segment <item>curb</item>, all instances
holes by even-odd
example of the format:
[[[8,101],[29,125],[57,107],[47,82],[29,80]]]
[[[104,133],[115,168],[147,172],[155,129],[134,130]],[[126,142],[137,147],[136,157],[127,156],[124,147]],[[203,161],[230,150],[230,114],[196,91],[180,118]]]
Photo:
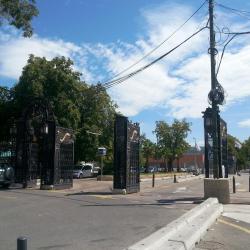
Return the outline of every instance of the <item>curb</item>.
[[[128,250],[161,250],[165,249],[172,250],[186,250],[193,249],[198,242],[199,242],[206,232],[208,228],[212,225],[221,214],[223,212],[223,208],[222,204],[219,204],[217,198],[210,198],[205,201],[196,207],[192,209],[177,219],[154,233],[131,246],[125,249]]]

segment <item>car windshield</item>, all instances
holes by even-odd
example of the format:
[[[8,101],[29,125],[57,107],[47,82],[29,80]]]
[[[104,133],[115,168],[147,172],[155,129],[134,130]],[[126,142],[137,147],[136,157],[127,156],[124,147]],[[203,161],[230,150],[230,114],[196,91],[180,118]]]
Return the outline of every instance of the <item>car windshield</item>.
[[[7,167],[9,165],[5,163],[0,163],[0,167],[3,168]]]
[[[81,170],[82,168],[82,166],[81,165],[77,165],[76,167],[75,165],[73,169],[76,170]]]
[[[87,165],[83,167],[82,170],[91,170],[91,166],[89,165]]]

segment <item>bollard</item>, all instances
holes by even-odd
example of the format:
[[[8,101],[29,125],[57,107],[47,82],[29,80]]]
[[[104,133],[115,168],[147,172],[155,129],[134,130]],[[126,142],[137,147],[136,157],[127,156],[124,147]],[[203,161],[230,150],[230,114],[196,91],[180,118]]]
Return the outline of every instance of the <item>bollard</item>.
[[[236,193],[235,178],[234,175],[233,178],[233,193]]]
[[[155,185],[155,173],[153,171],[152,180],[152,187],[156,186]]]
[[[249,193],[250,191],[250,175],[249,177]]]
[[[177,183],[176,175],[174,173],[174,183]]]
[[[27,238],[25,237],[19,237],[17,240],[17,250],[27,250]]]

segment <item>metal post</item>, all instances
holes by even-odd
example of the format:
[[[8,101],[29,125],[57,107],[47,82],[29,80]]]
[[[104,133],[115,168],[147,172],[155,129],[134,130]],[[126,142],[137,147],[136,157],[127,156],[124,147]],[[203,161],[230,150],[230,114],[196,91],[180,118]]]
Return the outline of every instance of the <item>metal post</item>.
[[[235,181],[235,177],[233,175],[233,193],[236,193],[236,188]]]
[[[249,177],[249,193],[250,191],[250,175]]]
[[[174,183],[177,183],[176,175],[174,173]]]
[[[209,49],[211,65],[211,89],[215,91],[217,83],[216,80],[216,75],[215,70],[216,64],[215,57],[216,53],[215,42],[215,36],[213,19],[214,17],[213,11],[214,5],[214,0],[209,0],[209,13],[210,33],[210,49]],[[218,155],[218,133],[217,128],[219,127],[217,126],[218,120],[217,122],[218,106],[213,98],[212,103],[212,111],[213,131],[212,135],[213,139],[213,172],[214,178],[219,178],[219,174]]]
[[[101,179],[100,179],[102,182],[103,170],[103,156],[101,156]]]
[[[153,171],[152,180],[152,187],[156,186],[155,185],[155,173]]]
[[[23,237],[19,237],[17,240],[17,250],[27,250],[27,238]]]

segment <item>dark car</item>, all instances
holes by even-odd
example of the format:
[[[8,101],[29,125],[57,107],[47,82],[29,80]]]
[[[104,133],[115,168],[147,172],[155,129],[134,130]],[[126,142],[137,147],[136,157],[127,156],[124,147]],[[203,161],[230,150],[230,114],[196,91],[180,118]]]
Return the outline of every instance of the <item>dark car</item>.
[[[5,187],[3,188],[8,188],[14,180],[14,170],[12,166],[6,163],[0,163],[0,186]]]

